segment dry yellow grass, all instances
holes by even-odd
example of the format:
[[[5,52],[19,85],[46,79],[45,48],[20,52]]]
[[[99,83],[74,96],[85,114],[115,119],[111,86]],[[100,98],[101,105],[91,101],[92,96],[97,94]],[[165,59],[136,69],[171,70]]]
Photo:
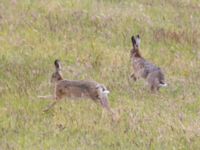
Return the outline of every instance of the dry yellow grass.
[[[0,5],[0,123],[0,149],[75,149],[79,150],[86,149],[192,149],[200,149],[200,98],[199,94],[200,80],[200,30],[200,5],[198,0],[168,0],[164,1],[154,0],[149,1],[143,0],[121,0],[59,0],[55,1],[51,0],[35,1],[23,0],[1,0]],[[54,69],[53,62],[56,58],[62,59],[64,69],[63,75],[68,79],[93,79],[108,86],[110,92],[110,104],[119,116],[118,121],[114,121],[104,113],[102,118],[102,108],[89,100],[77,101],[64,100],[48,113],[41,112],[52,100],[39,100],[36,95],[49,95],[52,91],[48,84],[50,76]],[[145,88],[142,80],[134,83],[129,77],[131,70],[130,62],[131,36],[138,33],[141,35],[141,52],[144,57],[164,69],[169,86],[156,94],[152,94]]]

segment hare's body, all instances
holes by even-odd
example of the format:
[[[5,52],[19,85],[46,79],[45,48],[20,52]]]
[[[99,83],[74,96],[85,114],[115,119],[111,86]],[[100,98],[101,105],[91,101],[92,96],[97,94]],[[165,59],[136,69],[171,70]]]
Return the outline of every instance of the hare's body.
[[[89,98],[93,100],[98,100],[99,98],[99,96],[97,90],[98,85],[100,85],[100,84],[94,81],[78,80],[60,80],[56,85],[55,91],[56,97],[57,98],[59,99],[63,97],[78,98]]]
[[[133,35],[132,40],[133,48],[131,51],[131,60],[134,72],[131,76],[132,77],[136,80],[140,78],[146,79],[147,82],[149,86],[152,91],[155,90],[159,90],[160,87],[165,86],[168,84],[164,83],[164,75],[161,69],[153,64],[145,60],[141,55],[139,51],[140,43],[140,41],[139,34],[135,39]]]
[[[57,60],[55,61],[55,65],[56,71],[52,74],[51,81],[51,82],[55,84],[55,90],[54,97],[56,100],[54,103],[49,106],[46,110],[50,109],[56,102],[65,97],[70,98],[76,99],[79,98],[87,98],[91,99],[95,101],[100,101],[101,105],[105,108],[110,111],[110,108],[108,102],[108,96],[107,96],[109,92],[103,84],[100,84],[95,81],[81,80],[64,80],[61,73],[61,65],[59,60]]]

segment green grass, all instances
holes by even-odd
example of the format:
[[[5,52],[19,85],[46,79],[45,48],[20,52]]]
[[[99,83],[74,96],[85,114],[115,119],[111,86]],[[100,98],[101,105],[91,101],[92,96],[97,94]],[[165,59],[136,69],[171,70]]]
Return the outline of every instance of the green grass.
[[[198,0],[174,0],[161,1],[157,0],[148,1],[144,0],[70,0],[45,0],[41,1],[21,0],[1,0],[0,5],[0,149],[31,149],[70,149],[82,150],[133,149],[200,149],[200,98],[199,94],[200,80],[200,30],[200,5]],[[92,79],[105,84],[111,92],[109,98],[111,106],[118,116],[118,120],[113,121],[109,115],[104,112],[102,117],[102,107],[89,100],[75,101],[66,99],[57,104],[49,113],[41,112],[52,101],[38,99],[36,95],[48,95],[52,93],[52,88],[49,84],[51,74],[54,70],[53,61],[57,58],[61,59],[64,68],[63,72],[65,79]],[[144,85],[144,81],[135,82],[128,78],[132,70],[130,62],[131,36],[138,33],[141,35],[141,52],[144,57],[159,66],[164,70],[169,87],[161,89],[159,93],[151,94]]]

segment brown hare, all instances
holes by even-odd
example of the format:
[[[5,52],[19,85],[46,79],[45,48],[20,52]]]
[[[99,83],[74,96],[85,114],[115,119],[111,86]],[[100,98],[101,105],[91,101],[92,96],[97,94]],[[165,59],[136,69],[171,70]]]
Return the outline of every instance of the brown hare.
[[[151,91],[158,91],[160,87],[164,87],[168,85],[165,82],[164,75],[161,69],[153,64],[149,62],[142,57],[140,53],[140,37],[138,34],[136,37],[132,36],[131,38],[133,47],[131,50],[130,57],[131,55],[131,60],[134,72],[131,75],[131,76],[135,81],[140,78],[146,79],[146,80]]]
[[[54,63],[56,69],[51,78],[51,82],[55,84],[55,90],[54,97],[55,101],[50,105],[48,107],[45,111],[49,110],[52,107],[61,99],[64,97],[73,98],[88,98],[93,100],[94,101],[100,101],[101,105],[107,110],[110,112],[111,112],[111,110],[108,101],[108,94],[109,92],[103,84],[100,84],[95,81],[85,80],[64,80],[62,75],[61,72],[61,65],[60,60],[56,59]]]

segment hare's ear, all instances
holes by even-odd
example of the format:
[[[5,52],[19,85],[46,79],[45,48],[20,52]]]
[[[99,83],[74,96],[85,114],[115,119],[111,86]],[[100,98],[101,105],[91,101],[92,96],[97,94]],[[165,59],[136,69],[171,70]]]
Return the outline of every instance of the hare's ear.
[[[61,64],[59,59],[56,59],[54,62],[54,64],[56,68],[57,69],[61,69]]]
[[[135,42],[136,40],[136,44],[139,48],[140,46],[140,42],[141,40],[139,34],[136,36]]]
[[[133,48],[135,46],[136,42],[134,35],[131,37]]]

